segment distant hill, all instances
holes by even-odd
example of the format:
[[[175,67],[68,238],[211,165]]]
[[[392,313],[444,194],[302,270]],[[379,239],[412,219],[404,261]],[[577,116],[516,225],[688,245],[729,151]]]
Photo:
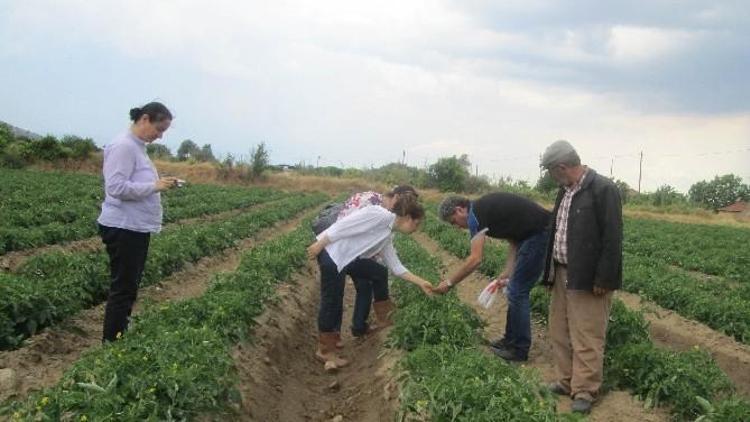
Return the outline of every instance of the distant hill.
[[[0,123],[9,127],[14,136],[19,137],[25,137],[34,140],[42,138],[42,136],[33,132],[20,128],[14,126],[6,122],[0,121]]]

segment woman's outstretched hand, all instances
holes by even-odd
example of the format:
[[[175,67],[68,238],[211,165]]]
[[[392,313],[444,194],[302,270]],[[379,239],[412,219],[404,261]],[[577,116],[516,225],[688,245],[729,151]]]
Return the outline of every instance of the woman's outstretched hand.
[[[310,260],[314,259],[319,255],[323,248],[320,242],[315,242],[307,248],[307,255]]]
[[[433,287],[429,282],[425,282],[425,283],[420,284],[420,287],[423,292],[428,296],[434,296],[435,294]]]

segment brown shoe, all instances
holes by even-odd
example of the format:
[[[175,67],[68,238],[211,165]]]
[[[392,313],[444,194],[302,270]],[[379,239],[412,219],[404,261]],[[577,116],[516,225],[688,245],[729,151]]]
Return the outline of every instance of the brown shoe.
[[[391,314],[394,309],[393,302],[389,299],[381,301],[377,301],[373,303],[373,307],[378,323],[378,328],[385,328],[392,325]]]
[[[316,358],[325,364],[324,368],[327,372],[331,372],[348,365],[349,361],[338,356],[336,352],[336,344],[339,334],[335,332],[321,332],[319,335],[318,349],[315,354]]]
[[[337,337],[335,347],[338,349],[343,349],[344,345],[344,344],[341,338],[340,332],[336,332]]]

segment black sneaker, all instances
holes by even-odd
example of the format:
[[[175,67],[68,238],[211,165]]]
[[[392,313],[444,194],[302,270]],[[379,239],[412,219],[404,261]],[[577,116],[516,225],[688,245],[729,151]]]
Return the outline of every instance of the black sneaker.
[[[588,414],[590,413],[592,405],[592,401],[582,398],[575,398],[572,403],[571,407],[571,411],[575,413]]]
[[[493,348],[498,348],[498,349],[507,347],[509,345],[508,344],[507,340],[503,337],[501,337],[489,343],[489,346]]]
[[[522,362],[527,361],[529,357],[524,356],[517,352],[517,351],[505,348],[491,348],[492,352],[497,356],[507,361]]]
[[[569,396],[571,391],[567,391],[559,382],[552,382],[548,384],[547,383],[547,388],[553,393],[557,395],[565,396]]]

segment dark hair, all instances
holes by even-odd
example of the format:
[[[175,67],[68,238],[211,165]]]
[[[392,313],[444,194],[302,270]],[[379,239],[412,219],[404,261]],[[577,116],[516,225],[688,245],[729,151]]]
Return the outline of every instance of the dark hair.
[[[173,118],[171,113],[165,105],[159,102],[151,102],[141,107],[132,108],[129,113],[131,121],[136,122],[144,115],[147,115],[152,123],[159,122],[166,120],[172,120]]]
[[[388,197],[393,197],[396,195],[400,195],[409,194],[418,197],[419,195],[415,189],[415,188],[409,185],[396,185],[389,191],[383,194]]]
[[[392,212],[401,217],[408,216],[415,220],[419,220],[423,219],[425,215],[425,211],[422,205],[417,200],[416,196],[409,194],[400,195],[393,206]]]
[[[470,204],[470,200],[465,197],[456,195],[452,195],[447,197],[439,204],[438,209],[438,216],[442,221],[449,222],[451,218],[456,212],[456,207],[468,208]]]

